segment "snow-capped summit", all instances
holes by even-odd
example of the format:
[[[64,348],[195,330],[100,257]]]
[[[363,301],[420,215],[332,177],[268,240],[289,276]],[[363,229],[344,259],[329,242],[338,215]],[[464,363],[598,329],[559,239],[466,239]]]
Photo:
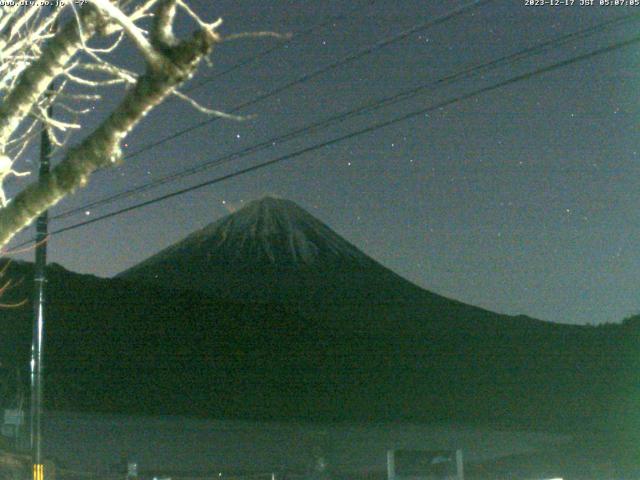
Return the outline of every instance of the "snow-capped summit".
[[[300,298],[323,297],[357,299],[377,297],[384,299],[393,291],[393,297],[427,293],[398,276],[363,253],[324,224],[292,201],[271,197],[266,197],[249,203],[243,208],[216,221],[119,275],[121,278],[157,282],[176,288],[194,288],[210,294],[244,300],[293,301],[297,303]]]
[[[236,264],[242,263],[263,264],[271,264],[277,266],[293,266],[312,265],[327,262],[346,262],[367,265],[370,259],[292,201],[271,197],[264,197],[249,204],[235,213],[227,216],[188,237],[182,242],[160,254],[183,252],[198,252],[210,262]]]

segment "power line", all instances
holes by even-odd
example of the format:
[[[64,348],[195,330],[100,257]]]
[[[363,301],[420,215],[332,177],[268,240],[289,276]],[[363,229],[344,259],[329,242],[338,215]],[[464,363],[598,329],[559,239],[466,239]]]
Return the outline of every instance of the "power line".
[[[187,92],[191,92],[213,81],[234,71],[256,62],[272,53],[284,48],[289,42],[279,43],[272,47],[264,50],[244,60],[237,63],[222,71],[207,77],[183,91]],[[315,31],[321,29],[334,22],[342,20],[353,13],[359,10],[362,6],[358,5],[348,12],[331,17],[324,21],[316,24],[306,29],[294,33],[292,37],[294,41],[311,34]],[[375,0],[370,0],[369,5],[375,4]]]
[[[233,178],[271,166],[300,156],[313,151],[404,121],[498,89],[543,74],[548,73],[566,66],[598,56],[640,42],[640,35],[632,38],[582,55],[576,56],[530,72],[513,77],[490,86],[484,87],[425,108],[413,111],[392,119],[376,123],[372,125],[318,144],[313,145],[268,161],[182,189],[88,220],[52,231],[51,235],[63,233],[141,208]],[[22,243],[17,248],[31,242],[29,241]]]
[[[306,74],[277,88],[240,104],[228,111],[228,113],[235,113],[244,108],[274,96],[290,88],[307,82],[323,74],[364,57],[390,45],[406,38],[416,32],[439,25],[494,0],[474,0],[468,3],[432,20],[424,22],[348,55],[328,65]],[[214,123],[220,119],[215,117],[203,121],[164,137],[154,142],[147,144],[125,156],[124,159],[129,159],[165,143],[204,126]]]
[[[292,131],[280,136],[274,137],[246,148],[200,164],[150,182],[117,193],[82,206],[73,208],[51,218],[56,219],[65,218],[93,208],[135,195],[222,164],[239,159],[270,147],[275,143],[280,144],[296,138],[302,135],[343,121],[354,116],[372,112],[415,96],[429,89],[437,88],[447,84],[507,65],[545,51],[550,47],[558,47],[579,38],[585,38],[609,28],[638,19],[640,14],[638,13],[610,20],[606,22],[542,42],[526,49],[507,55],[489,62],[472,66],[434,81],[406,90],[385,98],[364,104],[356,108]]]

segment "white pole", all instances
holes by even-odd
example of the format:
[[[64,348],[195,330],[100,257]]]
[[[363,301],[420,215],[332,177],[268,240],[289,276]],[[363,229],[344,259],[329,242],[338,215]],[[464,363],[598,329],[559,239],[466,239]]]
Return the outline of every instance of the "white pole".
[[[388,476],[388,480],[395,480],[395,459],[394,450],[388,450],[387,455],[387,464]]]
[[[464,476],[463,457],[462,450],[458,449],[460,450],[456,450],[456,460],[457,474],[458,480],[464,480]]]

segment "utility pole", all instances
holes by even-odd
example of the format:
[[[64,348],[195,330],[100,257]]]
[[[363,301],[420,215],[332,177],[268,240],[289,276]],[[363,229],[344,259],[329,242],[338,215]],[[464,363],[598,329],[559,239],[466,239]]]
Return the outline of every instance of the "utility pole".
[[[44,480],[44,467],[42,453],[42,429],[43,373],[44,334],[46,306],[46,288],[47,280],[46,275],[47,253],[48,219],[48,211],[44,211],[36,220],[36,239],[34,277],[35,288],[34,297],[34,314],[30,366],[30,385],[31,391],[30,414],[30,444],[33,468],[33,480]],[[40,140],[39,171],[38,182],[44,182],[49,175],[52,146],[49,130],[45,122],[43,121]],[[53,108],[50,103],[46,110],[50,119],[53,115]],[[54,86],[53,81],[49,87],[48,99],[50,100]],[[54,32],[57,27],[57,20],[53,25]],[[54,13],[55,6],[51,6],[51,12]]]
[[[33,332],[31,350],[31,360],[30,365],[31,369],[30,442],[33,465],[33,480],[43,480],[42,443],[41,425],[43,390],[43,360],[46,295],[46,285],[47,281],[46,274],[47,252],[48,218],[48,211],[44,211],[37,219],[36,226],[36,242],[34,275],[35,287]],[[47,126],[43,124],[40,142],[40,153],[39,182],[45,181],[49,174],[52,148]],[[53,113],[50,105],[48,109],[49,117]]]
[[[35,287],[33,332],[31,350],[31,383],[30,428],[30,442],[33,464],[33,480],[43,480],[41,427],[43,386],[43,360],[44,332],[46,297],[46,274],[47,252],[48,218],[48,211],[44,211],[37,219],[36,226],[36,242],[34,276]],[[50,171],[51,143],[47,127],[43,123],[40,142],[40,155],[39,182],[45,181]],[[53,113],[50,105],[48,109],[49,117]]]

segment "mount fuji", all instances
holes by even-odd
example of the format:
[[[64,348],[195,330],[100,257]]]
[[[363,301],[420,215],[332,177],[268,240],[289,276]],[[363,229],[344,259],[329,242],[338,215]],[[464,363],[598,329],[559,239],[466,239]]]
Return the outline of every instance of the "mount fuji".
[[[334,300],[350,301],[402,299],[409,300],[418,293],[419,289],[371,259],[292,201],[267,197],[250,203],[242,209],[211,224],[119,275],[119,278],[148,281],[176,287],[193,288],[217,296],[245,301],[275,301],[287,303],[306,303],[325,300],[330,296]]]
[[[419,288],[373,260],[294,203],[286,200],[265,198],[215,222],[110,280],[80,275],[55,265],[49,268],[47,338],[47,403],[59,409],[124,413],[179,414],[219,418],[346,420],[403,420],[482,423],[530,428],[572,429],[578,425],[624,419],[638,366],[638,321],[598,328],[548,323],[523,316],[502,315],[453,300]],[[0,356],[28,364],[32,307],[0,310]],[[6,271],[7,278],[26,280],[2,300],[16,302],[29,298],[33,266],[15,261]]]
[[[539,327],[545,323],[530,318],[501,315],[446,298],[418,287],[375,261],[292,201],[270,197],[266,197],[250,203],[239,211],[220,219],[117,276],[121,279],[158,285],[178,290],[195,290],[220,299],[242,302],[293,305],[314,318],[327,317],[336,318],[344,324],[356,324],[359,318],[369,328],[379,327],[413,329],[431,328],[444,322],[449,327],[467,327],[479,320],[486,327],[498,328],[506,322]]]

